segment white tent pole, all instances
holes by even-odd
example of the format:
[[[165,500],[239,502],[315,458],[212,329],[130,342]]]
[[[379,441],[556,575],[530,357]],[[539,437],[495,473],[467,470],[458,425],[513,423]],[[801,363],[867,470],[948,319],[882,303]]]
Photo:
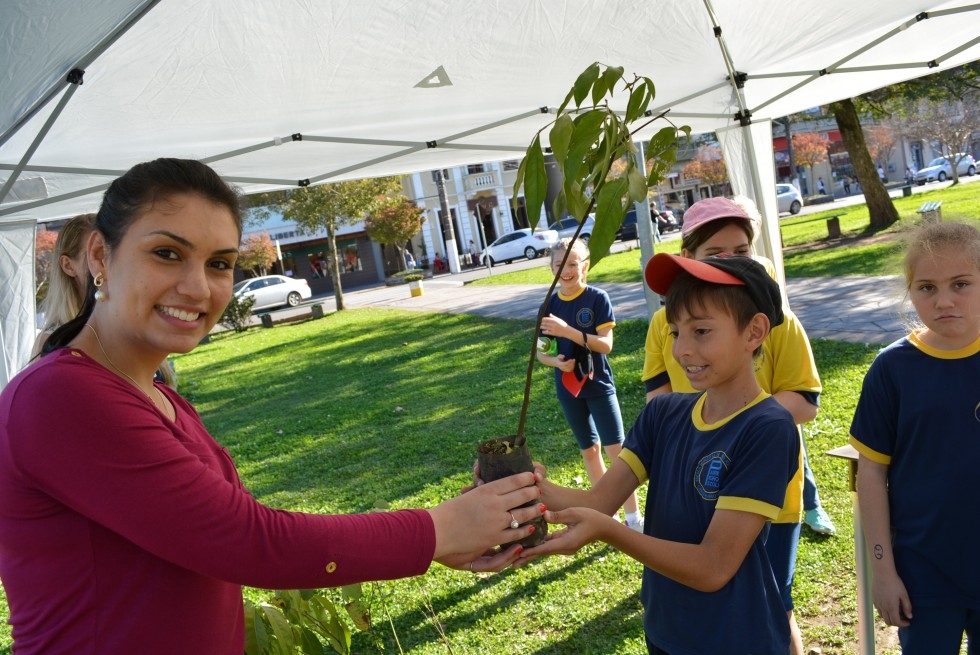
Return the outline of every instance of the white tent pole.
[[[82,189],[37,201],[17,204],[5,209],[0,209],[0,217],[11,214],[73,198],[83,196],[105,190],[109,185],[109,183],[99,185]]]
[[[640,263],[641,274],[645,269],[648,261],[655,253],[655,247],[653,237],[653,230],[649,202],[649,197],[642,203],[635,203],[635,209],[637,217],[637,234],[641,252]],[[653,315],[661,306],[661,298],[645,282],[642,287],[648,312],[648,320],[652,319]],[[647,176],[645,149],[643,142],[639,142],[636,157],[638,166],[644,177]]]
[[[14,183],[58,118],[71,98],[82,82],[82,72],[75,69],[69,74],[68,79],[70,86],[65,92],[55,108],[45,121],[38,133],[25,152],[18,164],[14,167],[13,171],[4,185],[0,190],[0,205],[8,194]]]

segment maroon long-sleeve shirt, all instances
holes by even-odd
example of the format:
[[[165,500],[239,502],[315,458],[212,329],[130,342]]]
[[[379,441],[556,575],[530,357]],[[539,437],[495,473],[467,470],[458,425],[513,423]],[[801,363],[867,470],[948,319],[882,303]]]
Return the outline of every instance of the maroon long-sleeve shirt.
[[[241,585],[270,588],[317,588],[421,574],[429,568],[435,547],[434,527],[428,512],[412,510],[364,515],[325,516],[278,511],[259,504],[242,485],[230,456],[207,432],[195,410],[177,394],[165,389],[176,410],[176,423],[164,417],[138,389],[75,349],[64,349],[48,355],[17,376],[0,394],[0,577],[7,592],[16,654],[34,654],[197,653],[241,655],[244,641]]]

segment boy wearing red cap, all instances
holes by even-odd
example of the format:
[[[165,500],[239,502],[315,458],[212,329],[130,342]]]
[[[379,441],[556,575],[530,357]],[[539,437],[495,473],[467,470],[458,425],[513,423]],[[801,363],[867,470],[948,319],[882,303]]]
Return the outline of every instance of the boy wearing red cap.
[[[629,432],[619,458],[591,490],[574,490],[541,481],[547,521],[569,526],[551,534],[543,544],[523,552],[518,565],[544,554],[572,554],[589,542],[604,541],[645,564],[641,597],[644,603],[646,640],[651,654],[686,655],[704,654],[785,655],[789,649],[789,628],[764,545],[766,523],[778,516],[787,486],[799,467],[799,438],[791,415],[757,384],[753,363],[771,327],[782,323],[783,313],[779,288],[758,262],[746,257],[714,258],[700,261],[659,253],[648,262],[644,276],[653,290],[666,296],[666,312],[675,337],[674,353],[698,394],[665,394],[652,399]],[[644,534],[633,532],[610,517],[630,493],[649,479]]]
[[[756,361],[756,377],[762,389],[770,394],[791,413],[798,426],[811,421],[817,416],[821,384],[807,334],[799,320],[790,310],[784,309],[785,319],[779,326],[774,326],[763,345],[762,356]],[[797,477],[788,487],[782,512],[770,527],[766,548],[780,589],[792,636],[790,655],[801,655],[804,651],[802,637],[794,613],[793,589],[801,518],[814,531],[823,534],[834,534],[836,528],[821,504],[815,478],[809,466],[804,447],[803,464]],[[716,197],[699,200],[688,209],[682,230],[681,255],[691,259],[700,259],[721,254],[750,256],[757,226],[761,219],[751,201]],[[661,393],[675,392],[694,393],[681,366],[672,355],[673,338],[662,308],[653,315],[647,334],[643,375],[648,401]],[[771,267],[771,262],[764,260],[762,264]]]

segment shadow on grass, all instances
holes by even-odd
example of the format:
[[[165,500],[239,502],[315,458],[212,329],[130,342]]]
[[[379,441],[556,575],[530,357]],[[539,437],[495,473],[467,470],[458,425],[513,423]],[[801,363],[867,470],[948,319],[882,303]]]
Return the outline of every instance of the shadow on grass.
[[[638,591],[631,594],[593,618],[562,629],[563,639],[550,642],[534,652],[516,644],[527,637],[521,619],[525,614],[527,599],[553,597],[554,591],[545,588],[566,584],[570,578],[582,573],[592,566],[598,558],[612,555],[614,549],[601,545],[586,555],[580,554],[567,563],[531,580],[513,580],[522,577],[521,571],[510,570],[484,578],[475,579],[474,584],[431,599],[431,611],[416,602],[416,608],[395,618],[393,629],[401,646],[408,649],[417,644],[435,643],[439,637],[431,621],[438,620],[442,631],[454,650],[469,652],[464,644],[455,644],[453,636],[479,630],[486,617],[514,613],[513,628],[515,632],[512,645],[515,652],[538,653],[614,653],[616,644],[643,635],[642,614]],[[471,606],[476,598],[487,591],[502,586],[510,586],[509,592],[505,590],[494,601],[482,604],[468,611],[457,611],[460,606]],[[486,637],[495,641],[508,640],[507,635],[495,634]],[[385,633],[382,640],[392,642],[387,646],[394,646],[394,637]],[[636,584],[637,590],[641,582],[637,576]]]
[[[479,440],[515,433],[531,333],[531,322],[393,311],[353,310],[361,315],[332,316],[323,320],[230,337],[201,347],[198,361],[207,366],[207,348],[213,347],[228,375],[218,376],[190,365],[181,374],[181,390],[198,409],[212,434],[231,451],[249,487],[258,498],[271,494],[301,495],[314,505],[339,503],[339,511],[365,511],[379,498],[395,504],[428,485],[445,486],[448,478],[466,480]],[[579,456],[570,439],[554,439],[554,428],[568,429],[558,414],[550,373],[537,368],[532,399],[536,405],[525,429],[535,457],[551,464],[569,463]],[[371,318],[369,331],[351,332],[350,327],[363,326],[365,311]],[[207,389],[196,379],[208,379]]]

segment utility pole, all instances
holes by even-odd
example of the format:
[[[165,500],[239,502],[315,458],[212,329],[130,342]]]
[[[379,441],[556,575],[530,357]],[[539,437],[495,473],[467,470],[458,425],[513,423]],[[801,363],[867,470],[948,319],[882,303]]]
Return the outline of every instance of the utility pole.
[[[461,269],[459,261],[453,223],[444,179],[442,169],[437,169],[434,174],[435,179],[440,202],[441,211],[443,216],[444,228],[445,246],[447,251],[445,254],[449,263],[450,272],[454,274],[459,273]]]

